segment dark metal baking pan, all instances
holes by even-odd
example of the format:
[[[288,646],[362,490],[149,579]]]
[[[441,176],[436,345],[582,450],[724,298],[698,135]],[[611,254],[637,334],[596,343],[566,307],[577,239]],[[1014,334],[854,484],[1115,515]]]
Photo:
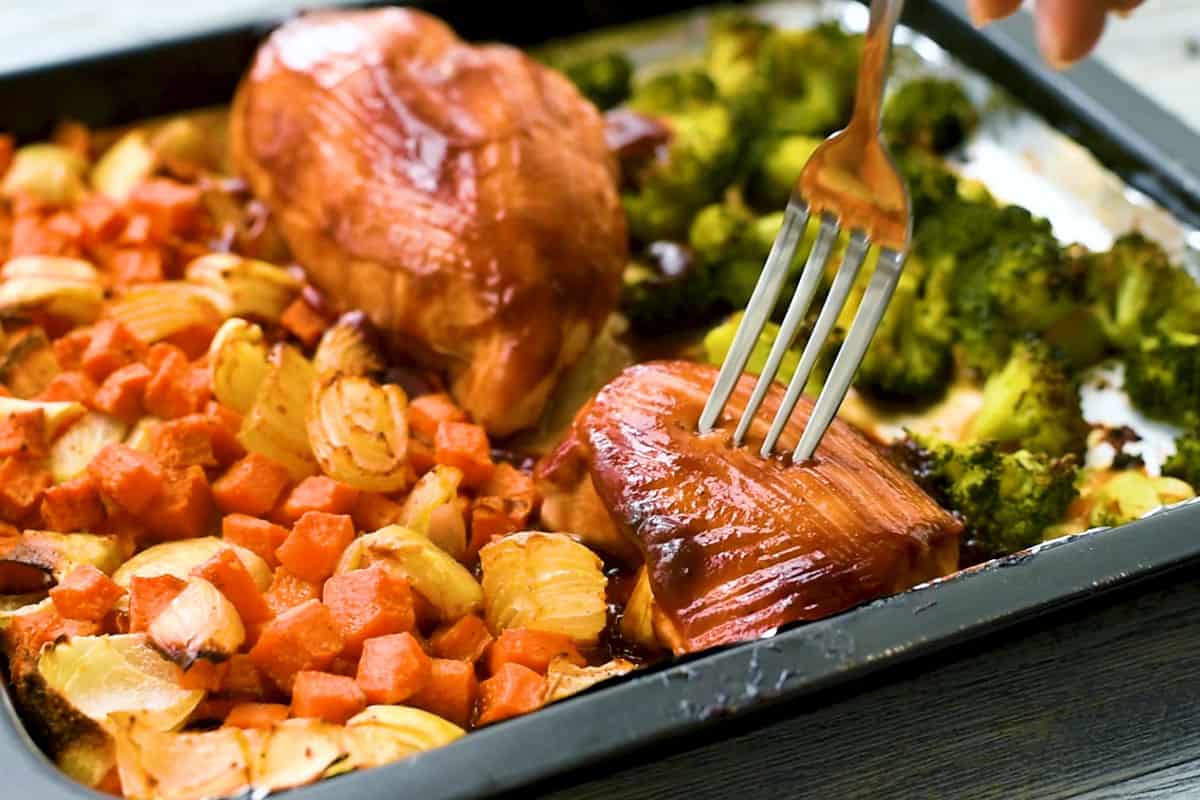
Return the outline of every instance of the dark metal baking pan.
[[[692,733],[729,718],[797,699],[1103,594],[1200,559],[1200,503],[1164,510],[1129,525],[1059,540],[814,624],[792,627],[773,637],[664,664],[401,762],[292,791],[297,800],[324,800],[411,795],[426,799],[479,797],[519,787],[675,736]],[[1066,73],[1049,71],[1037,56],[1029,20],[1021,17],[977,32],[969,24],[962,0],[913,0],[906,20],[963,61],[987,73],[1022,102],[1089,149],[1108,168],[1171,212],[1183,225],[1200,228],[1200,137],[1095,62]],[[269,15],[232,29],[180,32],[175,39],[0,76],[0,126],[29,139],[41,135],[64,112],[94,125],[113,124],[227,100],[261,36],[281,19]],[[694,3],[648,0],[636,4],[587,2],[545,6],[515,3],[484,6],[435,0],[417,4],[441,15],[468,37],[500,39],[523,44],[684,8]],[[64,777],[33,745],[4,692],[0,716],[0,763],[5,771],[5,797],[99,797]]]

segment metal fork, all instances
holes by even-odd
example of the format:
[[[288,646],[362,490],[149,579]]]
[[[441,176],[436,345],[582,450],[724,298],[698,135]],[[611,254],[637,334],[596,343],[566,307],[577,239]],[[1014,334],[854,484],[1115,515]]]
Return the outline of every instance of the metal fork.
[[[810,459],[837,412],[896,287],[911,239],[911,212],[907,190],[883,142],[880,128],[882,99],[893,34],[904,0],[872,0],[857,84],[853,115],[846,128],[828,138],[810,157],[792,192],[782,224],[699,421],[700,433],[712,432],[778,299],[791,262],[810,217],[820,219],[817,236],[764,367],[734,433],[734,443],[740,446],[818,289],[825,265],[843,229],[851,231],[843,258],[793,377],[760,449],[763,457],[770,456],[815,366],[822,347],[840,314],[871,246],[880,247],[877,266],[792,457],[796,464]]]

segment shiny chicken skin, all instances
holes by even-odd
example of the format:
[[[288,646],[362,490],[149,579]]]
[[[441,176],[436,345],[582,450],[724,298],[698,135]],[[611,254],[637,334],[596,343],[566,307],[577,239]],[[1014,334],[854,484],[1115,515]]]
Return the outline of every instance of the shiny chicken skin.
[[[786,623],[821,618],[956,570],[961,523],[942,509],[862,435],[840,419],[829,429],[812,463],[793,465],[781,455],[764,461],[756,452],[784,391],[772,386],[744,447],[732,447],[730,434],[753,387],[753,378],[743,376],[715,432],[703,436],[696,432],[698,417],[717,373],[712,367],[682,360],[634,365],[609,384],[578,414],[565,444],[542,464],[538,474],[549,504],[557,497],[597,497],[611,519],[572,519],[595,538],[611,536],[612,523],[644,553],[656,605],[669,622],[667,639],[677,654],[761,636]],[[802,430],[812,404],[803,398],[782,436],[780,452],[791,452]]]
[[[414,10],[312,12],[282,26],[264,44],[234,98],[231,152],[237,169],[272,212],[297,260],[340,310],[363,309],[386,334],[394,352],[448,371],[451,390],[459,403],[492,434],[505,435],[534,423],[561,371],[575,361],[617,302],[628,245],[617,189],[617,165],[606,147],[602,117],[565,78],[508,46],[470,46],[439,20]]]

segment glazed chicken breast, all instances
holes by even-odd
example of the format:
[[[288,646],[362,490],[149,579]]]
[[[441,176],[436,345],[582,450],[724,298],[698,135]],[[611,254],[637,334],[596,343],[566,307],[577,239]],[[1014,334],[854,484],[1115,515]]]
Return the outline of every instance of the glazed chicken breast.
[[[296,259],[339,310],[362,309],[385,334],[395,353],[447,370],[451,391],[461,406],[493,434],[505,435],[534,423],[560,373],[576,360],[616,304],[627,253],[625,225],[617,190],[617,164],[606,146],[601,114],[564,78],[511,47],[467,45],[439,20],[415,10],[311,12],[281,27],[263,45],[234,99],[231,130],[233,163],[274,216]]]
[[[667,640],[677,654],[761,636],[788,622],[818,619],[955,571],[962,523],[941,508],[864,436],[840,419],[833,422],[812,462],[793,466],[788,455],[762,459],[757,450],[784,392],[774,384],[744,446],[733,447],[730,435],[755,383],[745,375],[733,395],[715,432],[703,436],[696,432],[698,418],[716,375],[715,368],[691,362],[667,361],[632,366],[604,388],[580,411],[563,446],[539,465],[538,478],[553,523],[568,523],[599,547],[619,534],[635,545],[645,559],[655,603],[668,622]],[[812,406],[802,398],[781,439],[780,454],[794,449]]]

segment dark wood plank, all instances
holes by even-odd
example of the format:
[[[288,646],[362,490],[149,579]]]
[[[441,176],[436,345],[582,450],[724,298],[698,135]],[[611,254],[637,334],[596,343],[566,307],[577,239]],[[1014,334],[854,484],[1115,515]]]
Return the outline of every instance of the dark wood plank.
[[[684,797],[691,799],[828,797],[938,800],[1085,797],[1089,799],[1200,797],[1200,683],[1195,676],[1200,657],[1200,571],[1189,571],[1170,584],[1134,589],[1103,605],[1068,612],[979,644],[907,667],[895,674],[732,726],[705,737],[644,752],[634,760],[603,766],[541,788],[551,800],[597,800]]]

